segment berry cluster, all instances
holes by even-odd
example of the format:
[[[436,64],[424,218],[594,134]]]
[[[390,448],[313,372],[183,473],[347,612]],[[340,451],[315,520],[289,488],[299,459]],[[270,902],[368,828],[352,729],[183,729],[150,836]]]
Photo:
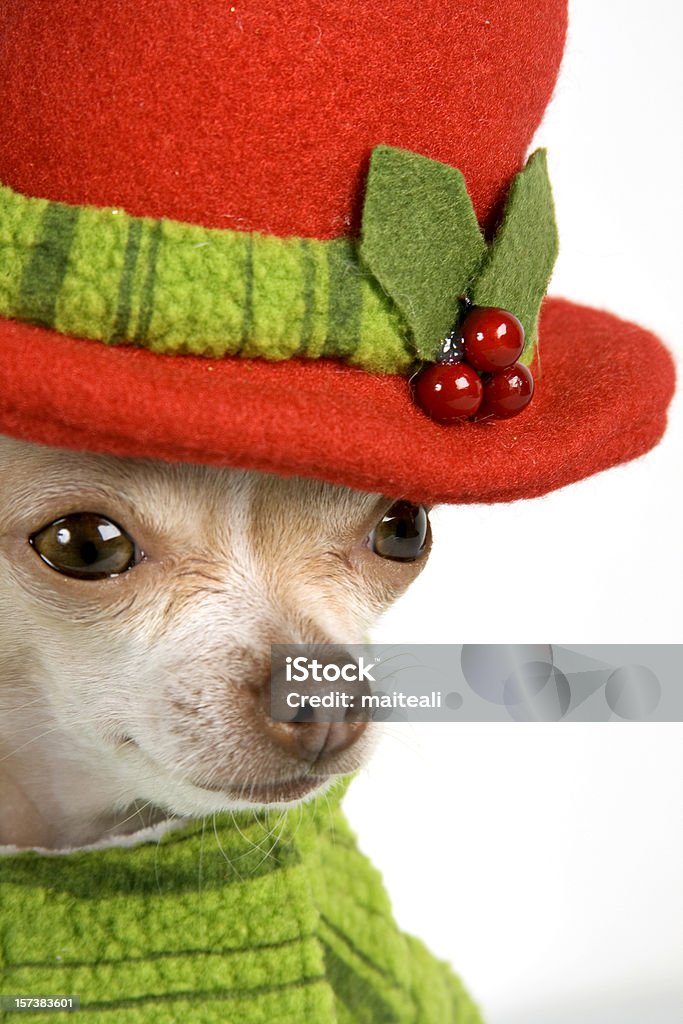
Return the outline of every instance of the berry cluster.
[[[428,416],[441,423],[451,423],[467,419],[509,418],[521,412],[530,403],[534,390],[533,378],[527,367],[517,361],[524,347],[524,329],[519,320],[507,310],[493,307],[472,307],[466,317],[459,333],[450,335],[444,344],[439,362],[425,366],[414,379],[414,398]]]

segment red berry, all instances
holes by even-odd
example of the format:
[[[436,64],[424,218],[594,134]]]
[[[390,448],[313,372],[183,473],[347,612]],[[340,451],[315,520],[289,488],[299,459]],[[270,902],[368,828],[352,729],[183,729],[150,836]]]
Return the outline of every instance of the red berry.
[[[416,401],[431,418],[442,423],[451,423],[466,419],[476,413],[482,400],[483,386],[480,377],[473,368],[464,363],[434,363],[421,370],[414,383],[414,390]]]
[[[491,307],[474,307],[463,321],[462,330],[466,360],[477,369],[486,372],[495,372],[512,366],[520,356],[524,346],[524,328],[518,319],[511,313],[503,309]]]
[[[484,380],[483,389],[483,399],[477,415],[478,420],[491,416],[500,419],[510,418],[521,412],[531,401],[534,391],[534,383],[532,375],[528,368],[519,362],[515,365],[495,374]]]

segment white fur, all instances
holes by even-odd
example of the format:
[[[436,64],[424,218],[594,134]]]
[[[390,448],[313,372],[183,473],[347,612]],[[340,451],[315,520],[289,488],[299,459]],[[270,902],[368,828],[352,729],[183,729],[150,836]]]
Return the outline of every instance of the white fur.
[[[369,625],[413,579],[423,564],[387,562],[372,554],[364,540],[391,501],[333,485],[230,470],[69,452],[0,437],[0,843],[48,848],[80,846],[134,831],[172,816],[193,816],[260,805],[234,788],[298,778],[303,767],[268,740],[258,723],[253,694],[267,674],[272,642],[360,643]],[[84,582],[60,575],[44,563],[28,543],[28,536],[63,515],[79,511],[97,512],[114,520],[136,539],[146,557],[138,566],[114,578]],[[306,797],[322,792],[335,775],[358,768],[374,742],[371,729],[358,742],[326,763]]]

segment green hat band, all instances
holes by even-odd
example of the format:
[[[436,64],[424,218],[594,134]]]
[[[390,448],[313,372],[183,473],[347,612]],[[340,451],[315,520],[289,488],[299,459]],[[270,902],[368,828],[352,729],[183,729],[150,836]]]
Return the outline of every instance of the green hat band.
[[[372,372],[409,374],[418,359],[435,360],[442,340],[462,314],[462,298],[465,294],[474,304],[507,308],[522,321],[527,339],[522,361],[530,363],[536,343],[538,314],[557,253],[557,235],[544,151],[537,151],[513,181],[502,220],[490,244],[481,233],[463,177],[457,169],[400,149],[380,145],[373,152],[367,184],[360,240],[285,238],[130,216],[120,209],[70,205],[22,195],[0,185],[0,315],[109,344],[133,344],[161,354],[190,354],[216,358],[234,356],[283,360],[295,357],[334,358]]]

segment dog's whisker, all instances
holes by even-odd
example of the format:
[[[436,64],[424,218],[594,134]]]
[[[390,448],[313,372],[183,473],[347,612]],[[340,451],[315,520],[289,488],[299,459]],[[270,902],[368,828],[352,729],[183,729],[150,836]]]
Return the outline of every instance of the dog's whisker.
[[[231,810],[230,815],[234,826],[239,834],[245,841],[248,846],[253,849],[259,850],[262,848],[256,844],[243,832],[238,823],[235,816],[235,812]]]
[[[213,830],[217,845],[221,853],[225,860],[235,872],[241,881],[243,877],[233,862],[228,856],[221,843],[218,832],[216,822],[216,812],[214,812],[212,816],[213,826]]]
[[[271,856],[281,837],[286,821],[286,811],[282,811],[278,817],[277,821],[273,824],[272,828],[265,832],[262,838],[256,843],[246,837],[239,828],[231,811],[233,822],[242,836],[254,850],[262,850],[270,837],[274,835],[276,829],[280,829],[279,833],[271,847],[267,849],[264,858],[258,863],[257,868],[269,856]],[[250,855],[251,851],[248,850],[237,858],[237,860]],[[252,810],[252,814],[255,820],[257,819],[257,812]]]
[[[328,823],[333,836],[333,842],[334,840],[333,815],[332,808],[330,802],[328,793],[329,792],[325,791],[321,794],[325,802],[328,818]]]
[[[63,728],[62,725],[56,725],[32,737],[11,751],[3,757],[0,757],[0,763],[4,762],[14,757],[22,750],[41,739],[56,732],[58,732]],[[86,719],[85,724],[89,724]]]
[[[298,819],[292,830],[290,838],[293,843],[295,841],[303,819],[304,804],[300,801],[296,806],[298,810],[299,814]]]
[[[160,840],[156,844],[153,863],[154,865],[155,879],[159,893],[162,894],[161,885],[159,875],[159,852],[161,845]],[[175,821],[178,817],[174,814],[170,814],[168,820],[170,822]]]
[[[24,710],[37,704],[42,702],[45,699],[39,695],[33,700],[17,706],[12,704],[4,705],[0,705],[0,710],[5,714]]]
[[[267,849],[260,861],[254,866],[254,874],[258,869],[268,858],[273,856],[276,848],[281,841],[286,825],[286,815],[281,815],[279,819],[279,829],[278,833],[269,849]],[[268,834],[270,837],[274,832],[273,828]]]
[[[395,729],[385,723],[382,738],[386,737],[387,739],[400,744],[412,754],[424,759],[424,752],[419,740],[415,738],[412,728],[409,732],[413,735],[412,742],[410,736],[405,734],[405,724],[413,725],[410,723],[396,724]]]
[[[198,863],[197,910],[201,932],[201,941],[205,943],[205,924],[202,907],[202,876],[204,852],[204,848],[206,824],[206,816],[202,816],[202,827],[199,850]]]
[[[106,829],[105,832],[110,832],[115,829],[119,829],[129,821],[138,816],[140,817],[142,823],[141,827],[146,827],[142,815],[142,811],[147,807],[152,805],[153,801],[149,800],[140,807],[137,807],[133,813],[121,821],[119,821],[114,825]],[[137,806],[137,801],[135,801],[135,802]]]

